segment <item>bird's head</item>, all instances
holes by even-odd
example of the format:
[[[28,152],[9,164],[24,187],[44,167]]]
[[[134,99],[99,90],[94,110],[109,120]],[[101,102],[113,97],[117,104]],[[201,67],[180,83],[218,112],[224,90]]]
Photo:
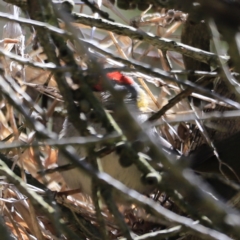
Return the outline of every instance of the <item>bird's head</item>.
[[[115,90],[123,91],[127,92],[124,99],[126,103],[131,104],[135,104],[140,111],[146,112],[148,108],[149,103],[147,94],[145,92],[133,79],[133,78],[127,76],[118,71],[113,71],[115,72],[110,72],[106,74],[107,78],[109,79]],[[105,92],[101,80],[100,80],[98,84],[94,86],[94,90],[98,92],[102,92],[103,94],[102,96],[103,102],[108,104],[109,106],[111,103],[111,96]]]

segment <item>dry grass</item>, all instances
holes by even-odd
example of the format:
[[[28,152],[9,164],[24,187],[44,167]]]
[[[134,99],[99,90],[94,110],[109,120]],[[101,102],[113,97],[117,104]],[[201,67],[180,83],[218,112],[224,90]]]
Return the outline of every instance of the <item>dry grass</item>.
[[[71,196],[61,175],[56,171],[50,174],[40,174],[40,170],[53,169],[57,166],[56,162],[58,150],[47,145],[35,146],[41,141],[22,115],[4,96],[0,98],[0,126],[1,154],[7,157],[6,162],[16,174],[20,176],[23,182],[28,183],[27,189],[40,195],[47,201],[49,194],[38,186],[44,186],[53,192],[66,192],[62,194],[50,194],[59,204],[61,217],[70,231],[75,232],[80,239],[99,239],[98,221],[94,209],[94,205],[90,198],[80,193]],[[53,74],[56,70],[51,65],[44,62],[46,56],[33,34],[22,34],[22,30],[26,31],[28,28],[23,24],[16,36],[11,35],[16,25],[7,26],[0,51],[2,68],[0,81],[6,81],[14,90],[15,100],[28,108],[29,112],[35,120],[43,124],[49,130],[59,134],[65,115],[62,98]],[[1,215],[11,235],[18,239],[67,239],[68,233],[64,228],[65,236],[60,236],[58,225],[41,208],[36,207],[20,188],[8,181],[9,177],[3,175],[0,184],[0,207]],[[94,56],[103,66],[120,68],[124,65],[118,61],[117,56],[130,61],[137,60],[139,64],[148,64],[153,68],[161,69],[169,76],[179,77],[179,74],[169,74],[173,70],[185,71],[182,56],[176,52],[163,50],[143,41],[132,40],[129,36],[120,36],[108,30],[96,29],[92,38],[100,49],[110,51],[113,55],[112,59],[100,54],[95,50]],[[192,148],[192,133],[189,127],[196,117],[191,116],[200,114],[197,109],[192,109],[187,99],[183,98],[177,101],[175,105],[166,111],[159,120],[159,133],[175,148],[182,154],[187,154]],[[123,21],[139,27],[139,31],[150,32],[156,36],[179,42],[182,24],[186,21],[187,14],[179,11],[170,12],[163,9],[155,14],[135,12],[137,16],[133,20],[115,7],[109,10],[116,18],[116,13]],[[145,112],[157,111],[167,104],[169,100],[181,92],[181,86],[175,82],[168,79],[158,77],[128,66],[124,69],[125,74],[134,78],[144,91],[144,101],[139,104]],[[126,205],[119,205],[119,211],[124,214],[125,221],[132,230],[138,235],[157,231],[177,225],[158,218],[150,214],[144,209],[133,204]],[[110,239],[115,239],[123,235],[113,215],[103,207],[102,212]],[[157,202],[166,208],[171,209],[177,213],[183,213],[166,194],[157,192],[152,194],[151,198],[157,198]],[[75,26],[82,32],[86,41],[91,38],[91,32],[93,28],[83,24],[76,23]],[[74,54],[75,59],[80,67],[85,68],[86,64],[81,58],[73,44],[68,39],[67,44]],[[228,105],[211,96],[198,95],[193,92],[191,94],[212,104]],[[86,6],[81,5],[80,12],[89,12]],[[48,104],[42,108],[47,98]],[[36,180],[41,184],[35,187]],[[79,12],[79,5],[74,9]],[[68,83],[72,84],[70,77]],[[63,208],[68,207],[69,212]],[[186,118],[183,122],[182,115]],[[178,230],[171,235],[177,234]],[[181,239],[187,236],[182,235]],[[15,148],[14,144],[19,144]]]

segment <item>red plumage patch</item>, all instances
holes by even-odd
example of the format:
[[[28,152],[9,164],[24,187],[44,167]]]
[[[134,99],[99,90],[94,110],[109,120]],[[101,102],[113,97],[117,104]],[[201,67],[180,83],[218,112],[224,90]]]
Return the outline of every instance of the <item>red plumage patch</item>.
[[[110,79],[110,80],[118,82],[118,84],[127,85],[132,85],[134,83],[133,79],[130,78],[117,71],[113,72],[110,72],[105,75]],[[101,80],[102,82],[101,78],[99,82],[99,83],[94,86],[94,90],[97,91],[103,91]]]
[[[127,77],[121,73],[117,71],[115,72],[113,72],[107,73],[107,77],[111,79],[111,80],[115,80],[116,81],[120,83],[118,84],[131,85],[133,84],[133,79],[132,79],[128,77]]]

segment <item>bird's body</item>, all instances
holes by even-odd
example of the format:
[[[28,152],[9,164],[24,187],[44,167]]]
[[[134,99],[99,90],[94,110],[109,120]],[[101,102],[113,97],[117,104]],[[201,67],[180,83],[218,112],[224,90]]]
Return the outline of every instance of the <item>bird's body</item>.
[[[134,164],[128,167],[122,167],[119,161],[119,155],[114,151],[101,158],[101,165],[102,171],[110,175],[114,178],[123,183],[130,188],[135,189],[136,191],[144,193],[147,192],[149,188],[141,182],[141,173]],[[61,173],[65,181],[70,189],[80,189],[81,192],[91,196],[91,190],[92,192],[91,183],[92,182],[91,177],[84,173],[78,168],[75,168],[71,170],[65,171]],[[65,120],[62,133],[61,132],[61,137],[71,137],[80,136],[76,130],[71,123],[68,122],[68,120]],[[60,154],[58,158],[58,164],[61,165],[68,164],[70,161]],[[80,157],[86,157],[86,152],[83,147],[77,147],[76,150]],[[101,129],[97,134],[101,133]]]
[[[119,161],[120,155],[113,150],[103,156],[100,160],[101,166],[101,170],[124,184],[128,187],[142,193],[147,193],[153,190],[153,186],[144,184],[141,180],[142,174],[135,164],[131,164],[127,167],[123,167]],[[239,151],[240,133],[237,134],[223,141],[216,143],[217,149],[220,155],[221,160],[230,166],[223,165],[222,169],[224,173],[230,179],[236,181],[240,178],[239,157]],[[196,151],[190,154],[189,158],[191,168],[197,172],[220,173],[220,164],[216,158],[211,147],[206,145],[203,145]],[[137,102],[139,87],[131,80],[118,73],[112,73],[107,76],[119,82],[116,83],[123,86],[130,85],[130,91],[134,91],[127,101],[128,107],[138,123],[142,125],[149,116],[145,113],[141,112],[137,107]],[[73,169],[61,172],[62,175],[66,183],[70,189],[79,189],[81,192],[91,196],[92,190],[92,178],[77,167]],[[76,137],[80,135],[71,123],[66,119],[63,125],[63,129],[60,135],[61,138]],[[169,150],[172,153],[171,146],[167,146],[157,133],[155,127],[148,127],[145,130],[158,141],[159,146]],[[97,123],[92,122],[88,124],[95,129],[96,134],[104,136],[106,134],[106,130],[102,126],[101,122]],[[130,127],[129,123],[124,119],[115,119],[118,124],[123,131],[128,132]],[[75,148],[79,155],[79,159],[83,158],[87,156],[85,147],[79,146]],[[110,107],[114,118],[114,112],[118,110],[118,108],[111,100],[103,103],[106,106]],[[60,153],[58,159],[58,165],[61,166],[71,162]],[[211,185],[216,189],[218,188],[223,189],[223,187],[218,182]],[[137,136],[133,136],[129,141],[136,141]],[[155,163],[160,163],[159,159],[153,159]],[[101,86],[97,86],[97,88],[101,88]],[[130,158],[128,162],[132,162]],[[172,156],[177,158],[177,155]]]
[[[134,164],[130,164],[127,168],[122,166],[119,161],[120,155],[117,154],[115,150],[100,159],[101,167],[102,171],[108,174],[117,180],[123,183],[128,187],[142,193],[146,193],[150,191],[153,187],[149,185],[144,184],[141,180],[142,173],[138,169]],[[131,112],[135,117],[137,122],[141,124],[146,120],[148,116],[140,111],[137,106],[139,87],[131,78],[126,77],[118,72],[114,72],[106,75],[113,80],[115,80],[117,85],[123,86],[127,86],[130,93],[126,102]],[[74,168],[74,169],[66,171],[61,172],[64,179],[70,189],[80,189],[81,192],[91,196],[92,189],[91,184],[92,180],[91,177],[84,173],[78,168]],[[64,138],[80,136],[78,132],[70,122],[66,119],[63,125],[63,129],[60,135],[61,138]],[[101,123],[92,123],[88,124],[95,129],[97,134],[104,135],[106,132]],[[122,119],[115,119],[121,129],[128,131],[129,127],[129,123]],[[118,110],[115,104],[110,100],[103,103],[105,106],[110,107],[114,117],[114,112]],[[58,157],[58,165],[60,166],[71,162],[67,159],[60,153]],[[76,150],[80,158],[86,157],[86,150],[82,147],[75,147]],[[147,131],[153,132],[155,128],[151,128]],[[97,85],[96,88],[101,90],[101,86]],[[137,140],[134,135],[132,141]],[[131,159],[128,160],[131,162]]]

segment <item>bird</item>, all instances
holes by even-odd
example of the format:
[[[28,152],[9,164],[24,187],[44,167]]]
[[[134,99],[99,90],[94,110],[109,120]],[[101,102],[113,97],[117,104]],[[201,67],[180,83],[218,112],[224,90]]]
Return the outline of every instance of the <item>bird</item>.
[[[127,167],[123,167],[119,160],[119,154],[115,151],[113,151],[100,159],[101,165],[103,171],[124,184],[128,187],[145,194],[149,193],[154,188],[151,183],[145,184],[141,179],[142,174],[137,167],[133,164]],[[138,84],[131,78],[117,71],[107,73],[107,76],[111,81],[115,89],[127,90],[125,101],[128,106],[134,114],[138,123],[143,123],[148,117],[148,115],[140,111],[139,107],[142,108],[146,103],[140,99],[144,93]],[[79,168],[73,169],[61,172],[62,175],[67,185],[71,189],[79,189],[84,194],[91,196],[92,194],[92,181],[91,177],[84,173]],[[80,135],[67,118],[63,125],[63,129],[60,135],[60,138],[75,137]],[[100,123],[91,123],[91,126],[93,126],[98,134],[105,135],[105,129],[101,128]],[[60,153],[58,157],[58,166],[69,164],[69,160],[67,159]],[[117,110],[115,105],[109,100],[102,103],[109,108],[113,113]],[[74,147],[80,157],[86,156],[86,150],[82,147]],[[123,128],[127,128],[128,124],[122,118],[121,120],[117,119],[116,122]],[[169,144],[161,138],[159,141],[162,147],[171,148],[170,144]],[[157,138],[156,128],[152,127],[146,130]],[[102,90],[102,85],[100,83],[94,86],[95,90]]]
[[[225,177],[232,181],[239,182],[240,174],[240,149],[238,146],[240,143],[240,131],[225,140],[216,142],[216,148],[221,160],[228,165],[222,165],[222,172],[220,169],[218,160],[212,148],[206,144],[204,144],[197,149],[190,153],[186,159],[188,167],[198,174],[207,173],[215,173],[220,174],[224,173]],[[141,193],[146,194],[150,193],[154,188],[152,184],[147,185],[141,181],[142,174],[134,164],[127,167],[122,166],[119,160],[119,154],[115,151],[110,151],[110,153],[101,158],[102,170],[116,179],[123,183],[128,187],[133,189]],[[141,112],[140,108],[146,107],[147,103],[141,99],[146,97],[143,91],[137,83],[131,78],[117,71],[106,74],[116,89],[127,90],[126,101],[127,105],[135,112],[137,122],[141,124],[148,119],[148,114]],[[75,168],[70,170],[62,171],[61,174],[67,185],[70,189],[79,189],[80,192],[89,196],[92,196],[92,189],[91,185],[92,181],[91,177],[84,173],[79,168]],[[237,192],[227,185],[218,180],[205,178],[211,187],[224,199],[228,200]],[[162,149],[165,149],[168,155],[176,159],[180,157],[179,152],[174,149],[170,143],[169,143],[161,137],[154,127],[147,129],[148,133],[152,134]],[[67,118],[64,122],[62,131],[60,134],[60,138],[76,137],[80,135]],[[98,135],[99,134],[105,135],[105,129],[101,128],[101,123],[91,123]],[[112,101],[108,99],[102,104],[114,113],[116,107]],[[60,153],[58,157],[58,165],[61,166],[71,162]],[[80,157],[86,156],[86,150],[82,147],[75,147],[76,150]],[[103,92],[102,84],[100,83],[94,86],[94,91]],[[122,127],[126,129],[128,124],[121,120],[117,119],[117,123]]]

